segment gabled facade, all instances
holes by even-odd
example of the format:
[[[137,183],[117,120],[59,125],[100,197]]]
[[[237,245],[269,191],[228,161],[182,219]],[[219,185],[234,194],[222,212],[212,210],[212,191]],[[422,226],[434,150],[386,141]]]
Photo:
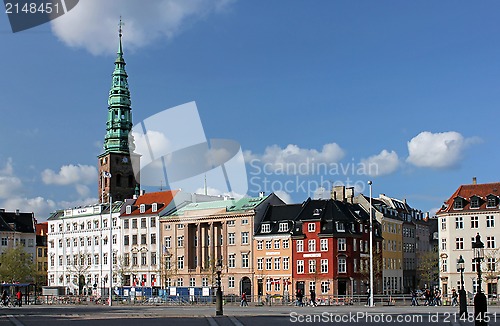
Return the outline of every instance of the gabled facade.
[[[500,211],[499,207],[500,189],[500,183],[477,184],[475,178],[472,184],[461,185],[444,204],[436,214],[438,220],[439,238],[439,256],[440,286],[444,294],[450,293],[453,288],[458,290],[460,286],[459,281],[461,275],[457,271],[457,261],[461,255],[465,261],[465,269],[464,276],[465,290],[470,293],[475,293],[477,286],[477,273],[473,258],[472,242],[474,242],[476,234],[480,234],[482,241],[485,245],[485,260],[481,265],[484,278],[483,283],[483,291],[489,296],[496,295],[498,290],[498,264],[500,260],[499,245],[499,233],[497,224],[500,223]]]
[[[254,284],[257,284],[257,294],[259,297],[269,295],[278,298],[282,297],[285,301],[291,301],[294,295],[292,288],[293,255],[291,235],[295,224],[296,219],[302,209],[302,204],[292,204],[290,205],[269,205],[264,213],[262,221],[257,226],[255,232],[253,246],[254,272]]]
[[[297,217],[292,233],[293,277],[294,291],[300,290],[308,296],[314,288],[318,298],[326,300],[333,296],[339,298],[366,293],[369,280],[369,216],[360,205],[345,200],[313,200],[309,199],[302,204],[303,208]],[[374,220],[374,283],[380,285],[381,271],[381,240],[379,224]]]

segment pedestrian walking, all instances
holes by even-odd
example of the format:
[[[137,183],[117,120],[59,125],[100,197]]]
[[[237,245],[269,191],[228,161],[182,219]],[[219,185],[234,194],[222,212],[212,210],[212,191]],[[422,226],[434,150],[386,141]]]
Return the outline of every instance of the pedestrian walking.
[[[367,294],[366,302],[366,306],[369,306],[370,304],[370,288],[367,288],[366,294]]]
[[[452,306],[457,306],[458,304],[458,295],[455,289],[453,287],[452,292]]]
[[[19,307],[22,307],[22,294],[20,290],[18,290],[17,294],[16,292],[17,303]]]
[[[418,296],[416,291],[414,289],[411,293],[412,299],[411,305],[414,306],[419,306],[418,300]]]
[[[301,306],[305,305],[303,303],[303,294],[301,290],[302,289],[298,289],[296,293],[297,305],[297,306]]]
[[[310,292],[310,296],[311,304],[312,306],[316,306],[317,305],[316,302],[316,294],[314,289],[313,288]]]
[[[241,298],[241,306],[248,306],[246,295],[245,291],[244,293],[243,291]]]

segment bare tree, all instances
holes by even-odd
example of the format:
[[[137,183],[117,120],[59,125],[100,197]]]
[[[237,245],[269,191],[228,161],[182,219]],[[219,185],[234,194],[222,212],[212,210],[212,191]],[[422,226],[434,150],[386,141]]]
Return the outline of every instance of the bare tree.
[[[91,266],[88,263],[88,258],[90,254],[86,253],[78,253],[73,255],[71,263],[68,267],[68,272],[73,275],[72,281],[74,285],[78,287],[78,294],[81,295],[83,294],[83,289],[86,283],[86,279],[88,275],[88,272]]]
[[[423,254],[417,258],[417,283],[419,288],[423,288],[423,285],[427,285],[430,287],[433,283],[438,283],[439,279],[439,261],[438,252],[430,251]]]

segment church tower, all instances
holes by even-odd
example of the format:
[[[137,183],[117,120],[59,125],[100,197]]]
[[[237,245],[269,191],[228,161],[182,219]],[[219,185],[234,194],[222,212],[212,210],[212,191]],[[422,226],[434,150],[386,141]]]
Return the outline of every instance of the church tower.
[[[133,143],[129,146],[129,137],[132,127],[132,119],[130,93],[127,80],[128,75],[125,70],[125,61],[123,57],[122,40],[122,23],[120,19],[119,32],[119,44],[115,66],[112,76],[112,85],[109,92],[108,105],[108,116],[106,126],[106,133],[104,143],[104,152],[98,156],[98,169],[99,173],[98,188],[98,194],[100,202],[108,202],[110,194],[113,201],[120,201],[128,198],[132,198],[137,189],[139,189],[139,180],[135,178],[132,166],[138,167],[140,156],[132,153],[134,152]]]

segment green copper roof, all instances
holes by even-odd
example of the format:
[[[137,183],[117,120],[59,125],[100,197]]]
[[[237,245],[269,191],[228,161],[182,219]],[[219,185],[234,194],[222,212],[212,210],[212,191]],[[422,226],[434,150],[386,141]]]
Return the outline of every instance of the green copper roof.
[[[123,57],[121,23],[120,19],[119,44],[115,64],[115,68],[112,75],[112,85],[109,92],[108,105],[108,117],[106,125],[106,133],[104,145],[104,154],[111,152],[128,153],[134,149],[129,147],[129,136],[132,126],[132,119],[130,93],[127,79],[128,76],[125,70],[125,61]]]
[[[264,197],[245,197],[238,200],[226,200],[203,202],[195,203],[191,203],[187,205],[175,212],[168,216],[182,216],[185,212],[192,211],[212,209],[225,209],[226,212],[236,213],[237,212],[243,212],[254,209],[268,197],[266,196]]]

